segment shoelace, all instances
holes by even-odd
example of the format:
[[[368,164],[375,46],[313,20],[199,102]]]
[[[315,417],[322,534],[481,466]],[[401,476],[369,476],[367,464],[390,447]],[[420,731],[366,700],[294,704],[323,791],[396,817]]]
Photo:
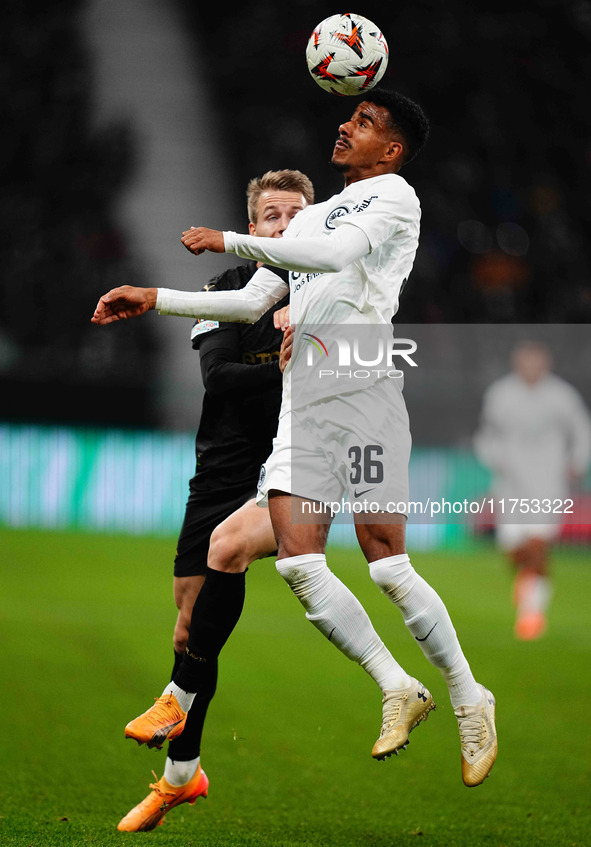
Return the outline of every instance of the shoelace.
[[[174,792],[165,792],[159,782],[157,774],[152,770],[152,773],[155,780],[155,783],[149,785],[150,789],[156,792],[161,798],[166,799],[166,797],[171,795]],[[145,803],[150,799],[146,798]]]
[[[167,719],[170,717],[168,710],[170,707],[170,699],[173,695],[166,695],[165,697],[155,698],[154,697],[156,705],[150,710],[150,713],[146,717],[147,721],[155,725],[159,725],[164,717]],[[176,715],[172,717],[177,717]]]
[[[385,734],[390,728],[400,720],[402,701],[399,699],[393,700],[384,704],[383,721],[381,731],[381,736]]]
[[[485,728],[484,721],[481,716],[471,716],[458,719],[460,735],[462,744],[470,754],[474,754],[482,747],[485,736]]]

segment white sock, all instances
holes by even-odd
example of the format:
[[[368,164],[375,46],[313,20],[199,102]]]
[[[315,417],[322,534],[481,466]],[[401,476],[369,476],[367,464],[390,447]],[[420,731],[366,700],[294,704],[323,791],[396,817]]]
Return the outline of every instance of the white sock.
[[[181,761],[173,760],[167,757],[165,764],[164,777],[170,785],[180,786],[189,782],[194,775],[200,762],[200,756],[190,761]]]
[[[377,634],[367,614],[358,600],[350,591],[328,568],[324,554],[307,554],[277,560],[276,567],[306,610],[306,617],[346,656],[359,664],[374,680],[382,690],[406,688],[410,683],[410,678],[389,652]]]
[[[445,606],[437,593],[413,568],[406,553],[371,562],[369,566],[371,577],[381,590],[400,609],[406,626],[417,641],[429,661],[440,670],[447,684],[452,704],[455,708],[461,705],[477,705],[481,699],[481,691],[473,676],[468,663],[462,651],[452,622]]]
[[[161,696],[171,693],[175,696],[180,706],[185,712],[189,711],[196,695],[193,693],[187,692],[182,689],[173,682],[170,682],[165,688]]]
[[[552,593],[550,582],[548,578],[544,575],[536,573],[531,573],[520,577],[518,608],[519,615],[532,614],[545,614],[549,605]]]

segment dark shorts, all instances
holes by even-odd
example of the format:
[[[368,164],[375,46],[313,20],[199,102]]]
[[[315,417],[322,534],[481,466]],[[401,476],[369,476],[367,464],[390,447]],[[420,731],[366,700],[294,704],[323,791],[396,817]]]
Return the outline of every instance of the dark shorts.
[[[184,520],[179,536],[174,566],[174,576],[181,577],[204,575],[206,571],[208,552],[211,534],[217,526],[256,494],[256,487],[242,489],[236,488],[230,491],[219,491],[191,489],[186,507]]]

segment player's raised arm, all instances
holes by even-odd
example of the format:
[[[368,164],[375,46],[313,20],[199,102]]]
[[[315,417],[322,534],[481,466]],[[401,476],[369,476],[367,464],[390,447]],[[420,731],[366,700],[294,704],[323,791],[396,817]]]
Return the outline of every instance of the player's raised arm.
[[[303,272],[317,271],[322,272],[336,272],[370,250],[370,245],[362,230],[349,226],[345,231],[335,233],[329,238],[322,236],[314,238],[280,239],[239,234],[232,231],[221,232],[203,227],[192,227],[181,235],[181,240],[184,246],[195,255],[200,255],[206,251],[221,253],[234,253],[243,258],[264,262],[277,267]]]
[[[226,253],[234,253],[242,258],[260,261],[272,266],[304,273],[311,272],[330,273],[337,272],[372,250],[370,242],[363,230],[356,226],[349,224],[338,227],[328,238],[325,234],[319,236],[275,239],[249,235],[244,235],[229,231],[223,232]]]
[[[288,292],[288,286],[281,276],[268,268],[259,268],[244,289],[227,291],[191,292],[160,288],[137,288],[129,285],[114,289],[101,297],[91,320],[94,324],[103,325],[116,321],[138,316],[151,309],[157,309],[160,314],[216,319],[233,322],[254,323]]]
[[[138,316],[156,307],[157,293],[157,288],[143,288],[126,285],[111,290],[100,298],[97,305],[91,321],[96,324],[101,325]]]

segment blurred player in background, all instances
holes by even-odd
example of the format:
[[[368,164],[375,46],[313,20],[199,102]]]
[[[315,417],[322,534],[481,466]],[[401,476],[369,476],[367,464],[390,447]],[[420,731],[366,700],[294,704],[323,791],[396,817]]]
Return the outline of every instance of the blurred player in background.
[[[270,555],[277,549],[268,515],[255,505],[254,498],[261,465],[270,454],[281,403],[282,379],[279,359],[283,333],[274,327],[274,316],[287,306],[287,295],[252,325],[198,320],[191,333],[193,348],[199,350],[201,372],[205,392],[196,441],[196,471],[189,483],[189,495],[174,564],[174,598],[179,611],[174,633],[174,677],[185,652],[194,603],[203,586],[209,566],[215,568],[217,559],[238,557],[244,571],[254,559]],[[208,781],[200,766],[200,745],[207,708],[216,690],[217,660],[201,665],[198,696],[193,701],[182,735],[170,741],[163,778],[153,785],[151,794],[123,818],[118,828],[125,831],[152,830],[172,807],[207,793]],[[273,238],[281,237],[293,215],[315,200],[312,182],[298,170],[270,171],[250,181],[246,192],[250,234]],[[257,262],[251,261],[224,272],[203,288],[207,291],[241,290],[257,270]],[[214,575],[222,584],[238,580],[243,584],[245,573]],[[239,602],[235,610],[239,616],[243,602]],[[228,585],[230,596],[236,592]]]
[[[380,760],[406,746],[409,733],[435,708],[429,691],[416,679],[408,675],[385,648],[361,604],[327,566],[325,550],[331,515],[305,523],[292,519],[298,509],[346,498],[357,506],[366,492],[354,482],[363,470],[358,457],[378,445],[380,476],[373,489],[383,521],[356,514],[355,529],[373,581],[401,611],[405,624],[431,663],[442,672],[457,719],[461,743],[462,778],[466,785],[479,785],[488,775],[497,755],[493,695],[475,680],[442,599],[413,569],[405,548],[405,513],[390,514],[387,503],[408,503],[409,424],[400,382],[375,373],[370,384],[342,389],[298,406],[292,393],[292,378],[306,346],[294,344],[291,363],[284,373],[282,410],[276,439],[259,486],[260,503],[267,501],[278,546],[277,568],[306,610],[306,615],[330,642],[365,669],[383,691],[383,727],[371,755]],[[419,105],[397,93],[375,88],[364,95],[351,118],[339,127],[331,164],[344,176],[345,188],[337,195],[298,213],[280,241],[195,227],[183,234],[183,244],[197,255],[205,251],[229,252],[265,263],[242,292],[190,293],[158,289],[117,288],[101,298],[92,320],[98,325],[138,315],[152,308],[171,314],[253,321],[290,290],[290,310],[296,328],[319,324],[363,328],[392,335],[391,321],[397,310],[399,294],[411,270],[418,242],[420,209],[416,194],[397,172],[421,150],[428,133],[428,122]],[[206,646],[192,624],[185,658],[174,679],[150,710],[126,726],[127,735],[154,746],[181,731],[196,688],[195,669],[218,650],[213,638]],[[291,469],[308,471],[304,490],[293,490]],[[307,433],[292,459],[292,420],[294,433]],[[223,608],[224,598],[220,593],[216,605]]]
[[[537,342],[528,341],[517,345],[512,356],[512,372],[493,382],[484,395],[480,426],[474,441],[477,457],[493,474],[492,492],[498,498],[524,500],[529,506],[544,499],[563,501],[568,496],[570,485],[585,473],[591,459],[591,423],[587,409],[579,393],[568,383],[551,372],[552,358],[547,346]],[[551,597],[551,587],[548,563],[550,547],[560,534],[560,515],[553,516],[553,522],[545,523],[539,513],[534,524],[531,514],[523,514],[521,523],[504,522],[497,511],[496,536],[499,547],[506,552],[515,571],[514,600],[516,607],[515,635],[522,640],[538,639],[546,628],[546,613]]]

